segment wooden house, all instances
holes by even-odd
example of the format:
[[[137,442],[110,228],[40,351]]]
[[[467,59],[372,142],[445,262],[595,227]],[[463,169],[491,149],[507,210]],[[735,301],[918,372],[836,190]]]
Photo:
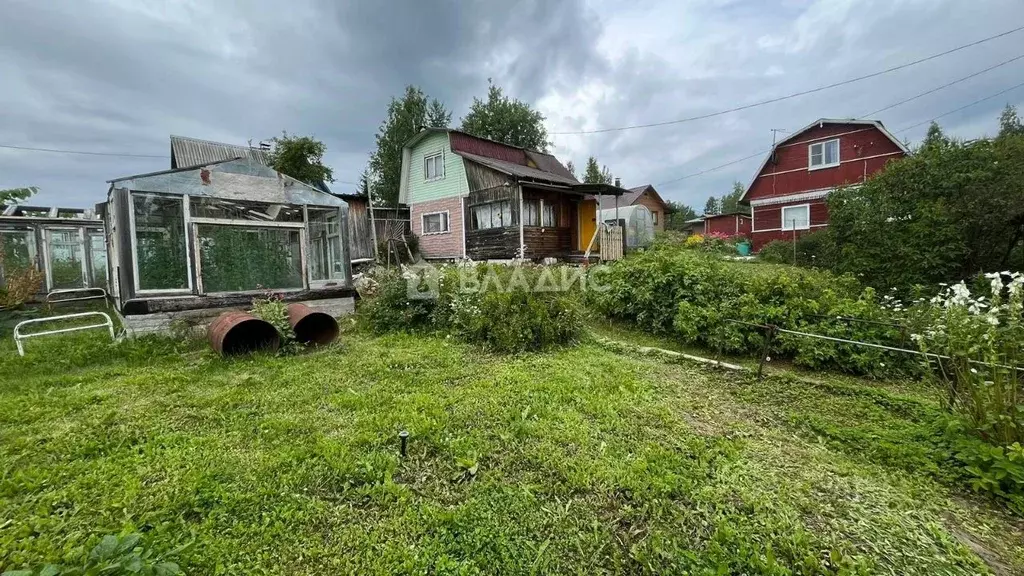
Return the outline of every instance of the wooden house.
[[[420,251],[428,259],[511,259],[520,256],[530,259],[571,259],[582,256],[593,247],[598,228],[597,211],[602,196],[621,196],[626,190],[609,184],[582,184],[551,154],[507,145],[454,130],[431,128],[421,131],[404,145],[399,202],[410,206],[412,231],[419,236]]]
[[[729,236],[741,236],[746,237],[750,236],[752,220],[751,215],[746,210],[739,210],[726,213],[713,215],[708,215],[703,218],[704,227],[703,234],[711,234],[715,233],[722,234]]]
[[[660,196],[652,184],[645,185],[631,188],[618,199],[618,207],[638,205],[643,205],[649,210],[653,223],[655,232],[664,231],[665,227],[665,218],[670,209],[668,205]],[[602,200],[601,210],[607,210],[613,209],[616,203],[614,197],[609,197]]]
[[[805,232],[826,227],[829,219],[825,198],[832,190],[844,185],[857,185],[884,168],[888,162],[901,158],[909,153],[907,147],[885,128],[880,121],[822,118],[777,142],[756,173],[740,201],[752,207],[751,233],[754,251],[774,239],[792,239]]]

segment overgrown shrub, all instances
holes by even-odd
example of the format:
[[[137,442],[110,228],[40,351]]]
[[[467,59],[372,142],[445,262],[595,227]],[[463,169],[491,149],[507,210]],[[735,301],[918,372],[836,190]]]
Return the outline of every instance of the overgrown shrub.
[[[846,339],[897,346],[905,341],[905,331],[899,325],[903,316],[890,308],[871,289],[863,290],[854,279],[818,271],[772,265],[726,262],[700,252],[653,250],[632,256],[609,267],[607,292],[592,293],[591,302],[607,316],[631,322],[652,332],[674,332],[685,342],[736,354],[760,354],[766,343],[767,331],[759,327],[731,322],[735,321],[762,326],[766,325]],[[830,368],[858,374],[884,375],[918,372],[917,360],[906,354],[780,333],[769,349],[773,357],[788,358],[800,365],[813,368]]]
[[[793,245],[791,241],[779,240],[772,240],[764,245],[757,254],[760,259],[766,262],[780,264],[793,264]]]
[[[513,267],[481,264],[473,266],[449,266],[438,269],[374,271],[376,286],[373,297],[363,300],[361,311],[366,322],[374,331],[429,330],[444,332],[468,342],[478,343],[496,351],[513,353],[572,343],[583,333],[583,316],[579,286],[584,280],[578,268],[519,266]]]
[[[782,264],[795,264],[799,266],[832,269],[835,264],[835,246],[833,236],[826,230],[819,230],[799,236],[796,242],[796,249],[794,253],[794,242],[785,240],[774,240],[769,242],[758,252],[758,256],[766,262]]]
[[[378,333],[393,331],[406,331],[426,328],[430,326],[436,302],[433,298],[411,298],[408,289],[409,283],[414,282],[413,287],[423,283],[424,290],[428,279],[394,269],[381,267],[370,270],[363,281],[368,287],[360,304],[361,317],[372,330]]]

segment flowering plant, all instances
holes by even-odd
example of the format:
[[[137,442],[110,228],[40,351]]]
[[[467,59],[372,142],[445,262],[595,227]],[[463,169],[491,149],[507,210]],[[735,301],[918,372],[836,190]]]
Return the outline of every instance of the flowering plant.
[[[988,442],[1005,446],[1019,441],[1024,442],[1024,406],[1020,405],[1020,387],[1024,379],[1024,370],[1019,369],[1024,358],[1024,325],[1022,321],[1022,302],[1024,298],[1024,276],[1019,272],[987,273],[989,295],[973,295],[964,282],[946,287],[930,301],[930,319],[922,333],[911,336],[928,357],[932,373],[944,385],[948,407],[963,416],[975,433]]]

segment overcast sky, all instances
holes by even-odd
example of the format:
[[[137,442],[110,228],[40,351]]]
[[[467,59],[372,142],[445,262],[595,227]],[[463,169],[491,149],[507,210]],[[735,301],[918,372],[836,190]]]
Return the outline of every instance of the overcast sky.
[[[1022,0],[781,0],[771,3],[760,0],[499,1],[440,0],[290,1],[0,0],[0,145],[158,156],[153,158],[88,156],[0,149],[0,188],[35,185],[42,189],[36,203],[86,207],[103,200],[110,178],[169,168],[170,133],[239,144],[272,137],[283,130],[324,139],[340,192],[352,189],[366,161],[390,97],[411,83],[448,104],[457,125],[473,97],[485,95],[488,77],[545,113],[549,132],[589,130],[690,117],[804,90],[898,65],[1024,25]],[[663,196],[702,208],[706,197],[727,192],[735,179],[748,184],[761,156],[699,176],[679,179],[771,147],[771,128],[797,129],[821,117],[857,117],[1024,53],[1024,30],[908,69],[837,88],[710,119],[647,129],[585,135],[551,135],[553,154],[580,167],[593,154],[628,186],[654,183]],[[877,115],[897,136],[917,142],[928,127],[900,130],[1024,81],[1024,59]],[[998,113],[1007,102],[1024,107],[1024,87],[939,120],[948,133],[968,139],[995,132]]]

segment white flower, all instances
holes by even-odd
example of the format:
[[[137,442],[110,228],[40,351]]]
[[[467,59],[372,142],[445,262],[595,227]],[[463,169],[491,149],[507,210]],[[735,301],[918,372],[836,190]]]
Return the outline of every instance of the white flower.
[[[970,371],[973,374],[977,374],[978,372],[975,368],[971,368]]]

